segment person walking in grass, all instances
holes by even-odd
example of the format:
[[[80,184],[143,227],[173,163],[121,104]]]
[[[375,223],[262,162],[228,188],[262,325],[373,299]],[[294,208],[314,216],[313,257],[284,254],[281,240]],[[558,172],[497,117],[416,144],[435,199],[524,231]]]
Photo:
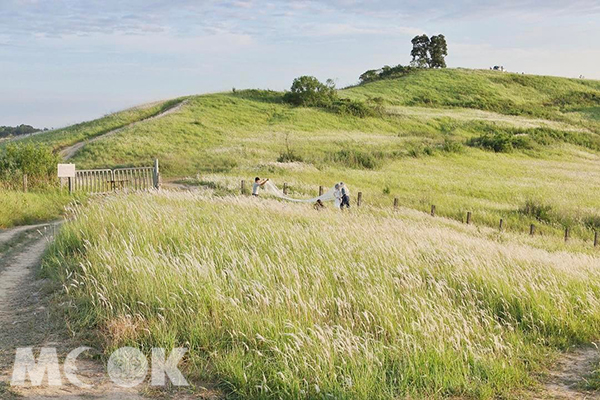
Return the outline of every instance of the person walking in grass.
[[[349,192],[347,188],[343,182],[340,182],[339,187],[340,187],[341,199],[340,209],[341,209],[345,208],[343,207],[350,208],[350,201]]]
[[[257,197],[259,196],[258,191],[259,193],[259,188],[262,188],[269,180],[270,179],[265,179],[261,180],[258,176],[257,178],[256,176],[255,181],[252,187],[252,196],[256,196]]]
[[[338,210],[341,206],[342,197],[341,194],[340,186],[339,184],[335,184],[333,195],[334,197],[334,208],[338,208]]]

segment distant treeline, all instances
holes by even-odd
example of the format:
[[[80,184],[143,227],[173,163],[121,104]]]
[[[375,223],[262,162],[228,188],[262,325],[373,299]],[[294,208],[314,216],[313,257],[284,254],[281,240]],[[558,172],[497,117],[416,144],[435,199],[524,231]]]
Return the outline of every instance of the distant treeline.
[[[4,126],[0,126],[0,138],[29,134],[41,131],[41,129],[35,128],[29,125],[22,124],[16,127]]]

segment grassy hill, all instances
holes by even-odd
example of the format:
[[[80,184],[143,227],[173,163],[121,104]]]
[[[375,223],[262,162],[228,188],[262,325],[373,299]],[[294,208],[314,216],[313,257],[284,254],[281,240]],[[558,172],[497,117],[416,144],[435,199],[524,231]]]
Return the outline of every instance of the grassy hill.
[[[530,238],[461,224],[410,210],[355,209],[343,214],[334,210],[314,211],[310,205],[238,196],[216,197],[210,193],[166,192],[112,196],[75,211],[49,251],[43,271],[67,290],[59,304],[77,304],[66,309],[73,330],[88,332],[110,351],[123,345],[143,348],[184,346],[190,350],[183,367],[187,376],[210,390],[211,397],[240,399],[299,398],[374,399],[421,398],[529,398],[527,390],[540,390],[540,375],[559,355],[558,350],[597,339],[600,328],[600,257],[596,254],[568,253],[544,237]],[[600,381],[588,381],[600,388]]]
[[[189,97],[177,112],[130,126],[106,138],[99,136],[111,126],[124,126],[121,114],[31,139],[61,149],[86,137],[101,137],[83,147],[72,160],[81,168],[148,164],[159,157],[165,177],[199,187],[198,193],[165,192],[109,196],[75,208],[45,260],[44,273],[66,289],[59,304],[77,304],[65,311],[74,331],[95,332],[107,352],[119,345],[189,347],[185,368],[189,377],[231,398],[521,398],[540,388],[540,375],[561,350],[599,338],[600,326],[599,254],[591,244],[593,230],[600,227],[600,86],[599,82],[462,70],[420,71],[399,79],[379,81],[338,91],[340,97],[382,103],[382,113],[364,119],[317,108],[297,108],[283,103],[281,92],[250,90]],[[344,180],[355,194],[362,190],[365,206],[342,213],[269,199],[238,196],[240,179],[250,180],[257,175],[290,185],[290,196],[313,196],[319,187]],[[566,244],[561,236],[565,226],[572,226],[572,239]],[[524,235],[530,223],[537,224],[537,236]],[[471,210],[474,226],[459,223]],[[425,214],[434,203],[440,219]],[[504,218],[506,231],[498,232],[498,219]],[[393,198],[399,198],[401,207],[392,211]],[[597,373],[589,385],[600,387]]]
[[[141,123],[83,147],[72,160],[81,168],[126,165],[146,165],[159,157],[165,177],[197,177],[195,183],[219,188],[227,193],[237,191],[241,179],[251,179],[254,175],[267,176],[280,185],[287,181],[294,195],[313,195],[319,185],[328,186],[341,179],[363,193],[367,204],[387,206],[397,197],[402,205],[425,211],[434,203],[440,215],[463,219],[467,211],[473,212],[475,223],[495,226],[502,217],[508,229],[527,230],[530,223],[542,224],[538,232],[557,234],[566,226],[573,226],[574,235],[591,240],[592,230],[600,224],[598,215],[600,175],[597,165],[600,153],[600,82],[469,70],[433,70],[419,72],[397,79],[379,81],[338,91],[341,97],[356,99],[382,98],[385,110],[381,116],[360,118],[316,108],[297,108],[283,103],[280,92],[251,90],[190,97],[179,111],[163,118]],[[121,113],[92,122],[33,138],[58,148],[123,124]],[[143,113],[157,112],[151,108]],[[167,107],[166,103],[153,108]]]

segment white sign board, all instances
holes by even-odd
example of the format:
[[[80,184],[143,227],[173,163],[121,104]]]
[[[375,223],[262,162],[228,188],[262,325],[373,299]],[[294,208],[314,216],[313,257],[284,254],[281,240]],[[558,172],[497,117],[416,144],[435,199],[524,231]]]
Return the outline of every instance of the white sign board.
[[[58,177],[61,178],[74,178],[76,175],[76,171],[75,164],[58,164]]]

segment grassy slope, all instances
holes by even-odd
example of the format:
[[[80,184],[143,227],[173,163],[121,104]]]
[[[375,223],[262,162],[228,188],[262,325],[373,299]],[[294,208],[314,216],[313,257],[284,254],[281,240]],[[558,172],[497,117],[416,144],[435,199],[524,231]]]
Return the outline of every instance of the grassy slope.
[[[360,119],[315,109],[295,108],[282,104],[280,93],[251,91],[193,97],[179,113],[127,129],[116,136],[86,146],[73,160],[84,168],[110,165],[148,165],[155,156],[161,160],[164,176],[202,175],[202,182],[229,186],[229,190],[235,190],[239,179],[248,179],[255,175],[268,176],[281,185],[285,180],[299,195],[342,179],[363,193],[370,204],[390,205],[394,196],[404,205],[425,211],[434,202],[440,214],[461,219],[468,209],[474,213],[476,222],[494,225],[503,217],[509,229],[525,230],[535,219],[520,214],[518,210],[529,199],[552,208],[547,225],[540,232],[559,234],[565,224],[576,226],[574,234],[590,239],[592,226],[600,203],[598,190],[600,178],[596,165],[599,160],[598,151],[570,144],[580,135],[600,139],[596,132],[599,126],[592,100],[600,93],[599,82],[476,71],[448,70],[444,71],[426,71],[397,80],[376,82],[342,91],[340,95],[357,98],[383,96],[390,106],[390,114],[382,117]],[[526,133],[543,126],[566,137],[533,150],[502,155],[465,147],[459,154],[438,151],[431,157],[424,154],[442,146],[446,141],[462,142],[483,132],[512,128]],[[286,148],[286,138],[292,150],[304,159],[304,163],[276,163],[277,158]],[[366,168],[355,160],[362,157],[374,162],[373,168]],[[466,105],[489,111],[484,113],[465,110]],[[432,108],[430,115],[425,107],[462,107],[457,110]],[[519,112],[520,116],[506,116],[507,112]],[[237,178],[227,180],[222,175]]]
[[[117,112],[92,121],[82,123],[23,139],[19,139],[19,143],[33,142],[51,146],[56,150],[72,145],[78,142],[92,138],[133,123],[159,114],[180,103],[183,99],[174,99],[154,103]],[[68,195],[52,190],[25,194],[20,192],[0,188],[0,228],[6,228],[17,225],[21,225],[52,220],[62,215],[64,208],[71,200]],[[11,142],[10,140],[0,141],[0,152],[2,147]]]
[[[60,149],[74,144],[78,142],[92,138],[133,123],[159,114],[180,103],[183,99],[172,99],[174,100],[163,101],[129,109],[107,115],[99,119],[70,126],[65,128],[59,129],[43,134],[33,136],[22,141],[26,142],[31,141],[35,143],[39,143],[52,146],[55,149]]]
[[[49,254],[44,271],[62,283],[78,306],[69,309],[82,328],[96,327],[108,341],[109,348],[125,345],[169,347],[183,345],[190,349],[186,372],[203,382],[211,382],[238,398],[327,398],[368,399],[463,397],[523,398],[518,390],[533,383],[532,379],[557,349],[597,338],[600,327],[600,279],[597,256],[559,252],[547,238],[538,237],[536,248],[524,244],[521,236],[478,229],[404,209],[395,213],[368,208],[341,215],[332,209],[317,213],[307,205],[292,205],[274,201],[227,197],[222,199],[196,194],[165,193],[122,196],[91,205],[65,226]]]
[[[397,82],[385,80],[347,89],[343,92],[348,98],[365,99],[369,96],[379,96],[396,105],[440,107],[458,107],[494,111],[509,115],[525,115],[584,124],[588,128],[592,125],[598,132],[598,108],[600,100],[600,81],[581,80],[541,76],[524,75],[472,70],[432,70],[406,76]],[[589,121],[590,116],[596,121]]]
[[[531,382],[531,371],[538,371],[550,348],[597,338],[600,327],[597,254],[590,244],[591,231],[579,228],[575,234],[587,239],[560,243],[562,223],[588,224],[600,208],[598,151],[573,144],[575,135],[598,135],[598,82],[468,71],[427,71],[398,80],[379,82],[342,91],[342,96],[357,98],[384,97],[391,110],[385,117],[360,119],[313,109],[293,108],[280,103],[280,94],[251,91],[193,97],[179,113],[139,125],[85,147],[74,159],[81,166],[147,165],[158,156],[166,176],[199,175],[188,182],[215,188],[218,195],[237,191],[240,180],[260,175],[291,184],[292,195],[313,195],[317,187],[344,179],[354,190],[363,190],[367,204],[391,206],[392,197],[399,197],[402,205],[425,211],[435,202],[439,214],[461,219],[467,210],[474,211],[476,227],[469,227],[405,210],[394,215],[367,208],[347,220],[332,212],[317,213],[303,206],[179,195],[135,196],[93,205],[67,226],[48,258],[47,272],[65,282],[65,264],[80,284],[69,293],[80,302],[76,318],[85,328],[91,322],[111,333],[111,344],[190,345],[189,371],[245,398],[318,396],[317,391],[350,398],[389,398],[407,393],[426,397],[448,395],[484,397],[508,395]],[[564,138],[524,152],[500,154],[465,147],[459,153],[431,152],[448,140],[462,142],[485,131],[516,128],[529,135],[539,125],[564,134]],[[547,224],[537,229],[545,235],[533,238],[481,228],[479,224],[494,226],[502,216],[511,229],[524,230],[534,219],[517,212],[527,199],[552,206]],[[287,143],[305,162],[276,163]],[[373,155],[374,166],[364,167],[355,157]],[[486,111],[485,116],[467,107]]]

